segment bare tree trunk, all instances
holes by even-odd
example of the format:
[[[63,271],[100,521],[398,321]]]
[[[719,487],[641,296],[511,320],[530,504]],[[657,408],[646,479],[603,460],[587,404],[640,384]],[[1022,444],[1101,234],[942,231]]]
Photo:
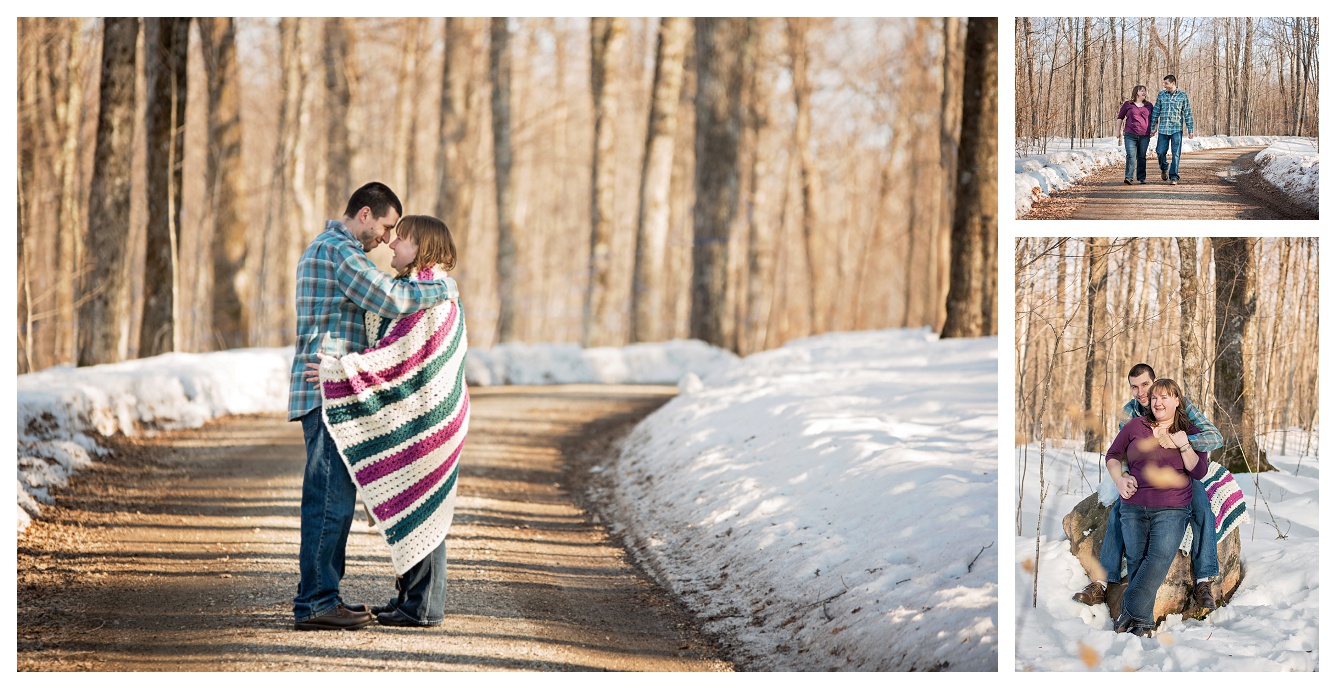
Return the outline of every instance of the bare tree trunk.
[[[739,186],[738,153],[741,130],[741,95],[744,79],[738,46],[745,40],[746,20],[735,18],[719,19],[699,18],[695,20],[695,37],[697,82],[695,155],[696,159],[692,294],[690,336],[718,346],[723,346],[729,234],[738,209]]]
[[[624,18],[595,18],[590,20],[591,42],[591,80],[594,108],[594,145],[591,184],[591,205],[590,276],[585,305],[583,344],[587,347],[620,345],[618,322],[622,305],[612,292],[614,267],[613,230],[615,207],[616,139],[615,126],[621,83],[615,72],[621,62],[626,31]]]
[[[347,19],[340,17],[330,17],[324,21],[325,115],[327,150],[326,156],[327,170],[325,181],[326,206],[336,212],[345,204],[354,190],[351,166],[352,148],[348,121],[351,102],[351,87]]]
[[[678,121],[677,110],[681,90],[686,43],[690,33],[689,19],[664,17],[660,20],[647,138],[642,173],[632,295],[633,315],[629,338],[631,342],[656,341],[664,339],[664,277],[669,216],[669,197],[675,140]]]
[[[402,40],[398,75],[397,106],[398,110],[395,121],[392,148],[395,161],[394,186],[402,198],[412,198],[417,155],[416,148],[418,73],[418,59],[425,20],[415,18],[405,18],[401,20]]]
[[[61,189],[58,222],[58,243],[57,308],[59,319],[57,334],[56,359],[57,363],[74,363],[77,359],[77,326],[75,298],[78,276],[82,271],[82,222],[80,216],[79,182],[80,178],[80,128],[83,112],[83,75],[87,57],[78,19],[64,19],[62,24],[67,37],[65,80],[65,96],[63,106],[61,151],[59,164]]]
[[[472,235],[469,221],[471,213],[473,189],[465,146],[470,118],[471,93],[473,89],[470,65],[470,39],[468,19],[447,16],[445,20],[445,37],[440,108],[441,112],[437,166],[438,187],[435,211],[452,229],[459,250],[463,253]]]
[[[507,18],[491,18],[490,25],[489,72],[492,89],[491,103],[496,189],[498,246],[497,257],[498,293],[500,307],[495,342],[509,342],[516,335],[515,288],[516,249],[514,237],[515,198],[512,190],[511,99],[511,61],[510,38]]]
[[[941,102],[941,122],[939,143],[940,163],[942,171],[941,199],[937,226],[931,234],[928,261],[930,281],[929,289],[931,309],[924,314],[926,320],[935,330],[940,330],[945,318],[945,294],[949,288],[949,262],[950,240],[955,201],[958,150],[960,141],[963,57],[961,47],[960,18],[948,17],[943,19],[943,86]]]
[[[947,314],[941,337],[976,337],[984,334],[984,281],[996,281],[996,270],[990,275],[985,273],[987,259],[984,244],[991,242],[995,246],[997,228],[997,152],[997,18],[969,18],[966,37],[961,136],[955,212],[953,216],[951,285],[947,298]]]
[[[147,91],[148,183],[147,192],[149,213],[143,315],[141,323],[139,353],[142,358],[181,349],[176,315],[179,284],[178,257],[184,136],[184,121],[187,91],[186,50],[190,20],[186,18],[150,18],[145,20],[146,72]]]
[[[139,27],[138,19],[108,18],[103,21],[104,34],[99,97],[100,102],[89,210],[88,253],[93,262],[91,272],[83,283],[83,301],[79,310],[79,366],[119,361],[125,357],[128,337],[130,275],[127,251],[129,241],[130,193],[136,59],[136,45]]]
[[[1084,447],[1085,452],[1101,452],[1105,446],[1105,411],[1103,403],[1107,386],[1107,275],[1109,244],[1108,238],[1087,238],[1087,261],[1088,279],[1086,288],[1087,319],[1085,372],[1083,390],[1086,433]]]
[[[1204,405],[1206,374],[1197,319],[1198,282],[1196,238],[1180,236],[1177,240],[1180,256],[1180,310],[1181,314],[1180,341],[1183,389],[1188,399]]]
[[[824,234],[818,226],[817,205],[820,196],[819,181],[811,150],[811,115],[810,102],[811,88],[808,71],[808,38],[811,22],[810,18],[789,18],[787,22],[796,113],[794,133],[798,162],[802,209],[802,232],[805,240],[806,258],[811,287],[809,306],[810,327],[813,332],[825,332],[829,327],[830,302],[827,263],[828,258]]]
[[[243,203],[246,181],[242,160],[242,134],[240,118],[240,83],[236,50],[235,25],[233,18],[206,18],[198,18],[208,88],[209,138],[205,188],[206,201],[215,225],[212,240],[212,325],[220,346],[224,348],[246,347],[248,340],[247,326],[254,284],[245,268],[247,228]]]
[[[1256,306],[1256,295],[1252,261],[1252,239],[1235,237],[1214,237],[1212,241],[1214,246],[1215,270],[1216,354],[1214,370],[1215,399],[1213,419],[1225,437],[1224,446],[1212,452],[1210,457],[1235,473],[1247,473],[1274,470],[1257,444],[1253,405],[1253,384],[1252,319]]]

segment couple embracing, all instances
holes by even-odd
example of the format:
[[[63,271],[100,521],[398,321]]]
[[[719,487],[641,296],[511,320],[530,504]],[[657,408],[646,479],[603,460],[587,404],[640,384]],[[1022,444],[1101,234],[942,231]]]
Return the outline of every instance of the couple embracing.
[[[1201,411],[1185,398],[1176,381],[1157,377],[1149,364],[1139,363],[1129,371],[1128,379],[1134,398],[1124,406],[1125,419],[1106,453],[1106,467],[1121,498],[1112,505],[1099,559],[1106,578],[1094,580],[1072,598],[1089,606],[1104,603],[1108,581],[1119,582],[1125,558],[1128,581],[1115,631],[1150,637],[1155,627],[1154,605],[1158,589],[1164,581],[1189,525],[1193,531],[1191,558],[1195,581],[1192,598],[1198,607],[1208,611],[1217,607],[1211,582],[1219,573],[1216,520],[1204,481],[1220,481],[1229,474],[1221,467],[1208,473],[1207,452],[1223,446],[1223,437]]]
[[[1158,134],[1156,150],[1162,180],[1172,185],[1178,185],[1182,138],[1185,131],[1188,139],[1193,139],[1194,123],[1190,103],[1186,93],[1178,88],[1175,75],[1169,74],[1162,79],[1163,88],[1153,104],[1146,100],[1147,88],[1143,85],[1135,85],[1131,99],[1123,103],[1117,117],[1124,121],[1123,134],[1126,157],[1124,184],[1133,184],[1134,170],[1137,182],[1146,185],[1146,159],[1150,138]],[[1172,151],[1172,161],[1166,160],[1166,154]]]
[[[404,215],[400,200],[388,186],[372,181],[353,193],[340,220],[330,220],[302,254],[297,265],[296,298],[297,338],[290,383],[289,421],[301,421],[307,455],[302,490],[299,562],[300,580],[293,607],[296,630],[358,629],[374,623],[391,626],[435,626],[443,622],[446,585],[445,535],[452,521],[459,456],[468,427],[469,401],[463,373],[466,338],[457,285],[445,272],[453,268],[457,252],[447,225],[439,219],[423,215]],[[359,493],[388,545],[396,577],[396,593],[386,604],[375,606],[345,602],[340,594],[348,538]],[[377,268],[366,254],[383,243],[393,251],[394,277]]]

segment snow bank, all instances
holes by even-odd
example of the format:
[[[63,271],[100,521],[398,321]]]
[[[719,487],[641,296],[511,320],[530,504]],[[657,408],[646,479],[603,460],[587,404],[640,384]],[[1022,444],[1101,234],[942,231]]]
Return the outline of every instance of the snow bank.
[[[1084,140],[1081,147],[1073,148],[1070,139],[1050,139],[1046,154],[1025,156],[1018,152],[1016,157],[1015,180],[1016,219],[1024,216],[1038,200],[1048,197],[1052,191],[1065,189],[1106,165],[1125,165],[1126,155],[1121,136]],[[1217,148],[1266,146],[1282,138],[1266,136],[1203,136],[1192,139],[1182,138],[1182,151],[1187,152]],[[1148,166],[1152,165],[1158,137],[1152,136],[1148,149]]]
[[[18,446],[18,528],[23,530],[32,515],[40,514],[39,503],[50,503],[49,487],[66,485],[70,474],[105,453],[95,439],[119,432],[133,437],[143,430],[197,427],[216,417],[231,414],[284,411],[287,405],[288,372],[292,361],[292,348],[236,350],[209,354],[167,354],[151,358],[83,368],[57,367],[17,378]]]
[[[641,423],[626,440],[616,465],[602,468],[616,473],[615,525],[645,565],[707,620],[706,630],[734,639],[762,670],[994,670],[997,666],[997,337],[942,341],[926,330],[826,334],[753,355],[690,388]]]
[[[1089,582],[1061,528],[1062,517],[1097,486],[1102,474],[1097,453],[1080,452],[1077,441],[1059,441],[1046,452],[1045,473],[1048,495],[1044,503],[1042,523],[1038,523],[1039,461],[1037,444],[1016,448],[1017,489],[1024,491],[1021,518],[1022,536],[1015,538],[1016,669],[1046,671],[1150,669],[1236,671],[1277,670],[1313,671],[1318,668],[1318,458],[1269,453],[1268,458],[1279,471],[1259,474],[1236,474],[1254,523],[1241,526],[1244,579],[1230,603],[1199,621],[1172,614],[1150,639],[1115,633],[1106,606],[1085,606],[1070,597]],[[1295,453],[1305,445],[1302,431],[1293,431],[1287,449]],[[1038,606],[1032,605],[1038,525]]]
[[[50,499],[49,487],[65,485],[70,474],[104,453],[95,439],[119,433],[132,436],[144,430],[199,427],[213,418],[233,414],[286,411],[293,349],[289,348],[246,349],[204,354],[173,354],[100,366],[80,368],[60,367],[18,377],[18,527],[21,531]],[[504,344],[491,349],[470,349],[466,365],[466,377],[472,385],[594,383],[621,384],[675,384],[690,372],[705,377],[739,360],[733,353],[693,340],[583,350],[576,344]]]
[[[1256,155],[1255,160],[1258,164],[1264,179],[1285,193],[1307,210],[1316,214],[1318,209],[1319,166],[1317,140],[1308,138],[1287,138],[1277,141]]]
[[[619,348],[609,347],[583,349],[577,344],[545,344],[503,343],[488,350],[470,349],[466,363],[466,376],[471,385],[534,385],[591,383],[614,384],[676,384],[688,371],[704,378],[739,361],[735,354],[697,340],[678,340],[659,343],[642,343]]]

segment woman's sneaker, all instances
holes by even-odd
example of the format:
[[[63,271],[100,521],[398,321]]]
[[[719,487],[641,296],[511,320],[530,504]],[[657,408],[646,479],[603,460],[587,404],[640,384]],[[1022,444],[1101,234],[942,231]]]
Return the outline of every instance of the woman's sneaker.
[[[1128,185],[1132,185],[1133,183],[1133,179],[1129,178],[1125,178],[1124,180],[1124,184]]]

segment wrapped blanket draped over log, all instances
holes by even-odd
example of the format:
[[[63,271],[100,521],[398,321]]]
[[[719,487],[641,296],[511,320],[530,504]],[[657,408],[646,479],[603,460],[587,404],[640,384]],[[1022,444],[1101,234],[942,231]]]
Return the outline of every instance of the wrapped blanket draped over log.
[[[456,302],[448,301],[389,322],[373,312],[366,313],[367,332],[373,335],[373,345],[364,352],[350,353],[321,363],[322,412],[327,428],[390,550],[395,572],[401,575],[442,543],[453,519],[459,458],[469,425],[469,396],[464,377],[464,361],[467,348],[463,313]],[[438,274],[429,268],[414,275],[417,280],[430,280]]]

